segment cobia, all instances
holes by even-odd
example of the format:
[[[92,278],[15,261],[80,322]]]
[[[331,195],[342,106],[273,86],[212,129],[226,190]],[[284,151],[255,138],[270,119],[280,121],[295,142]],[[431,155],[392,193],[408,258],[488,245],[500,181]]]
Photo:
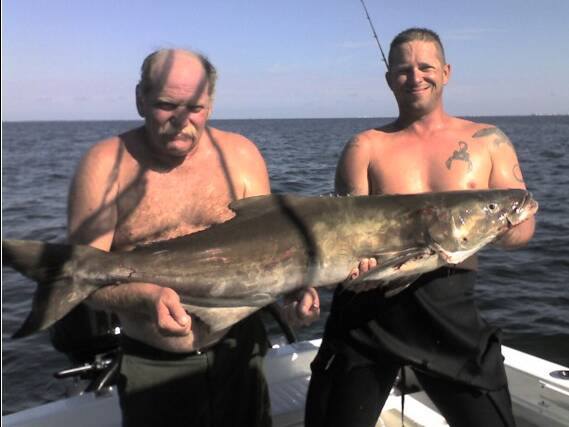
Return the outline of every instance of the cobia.
[[[170,287],[179,293],[182,303],[207,332],[200,340],[200,345],[208,345],[220,337],[219,333],[260,308],[276,300],[282,295],[309,286],[328,286],[343,282],[362,258],[376,257],[378,266],[357,279],[343,284],[355,291],[381,286],[389,296],[406,289],[420,274],[447,264],[456,264],[471,256],[512,226],[522,222],[537,211],[537,203],[526,190],[504,190],[461,191],[404,195],[329,197],[282,195],[262,196],[239,200],[229,205],[236,215],[230,220],[193,234],[138,247],[129,252],[106,252],[86,246],[47,243],[36,241],[3,240],[3,263],[38,282],[31,313],[15,337],[25,336],[50,326],[96,290],[105,285],[129,282],[148,282]]]

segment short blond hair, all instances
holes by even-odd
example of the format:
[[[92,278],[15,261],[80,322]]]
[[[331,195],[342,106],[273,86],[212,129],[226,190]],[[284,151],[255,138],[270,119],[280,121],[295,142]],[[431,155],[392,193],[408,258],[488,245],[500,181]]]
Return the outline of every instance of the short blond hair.
[[[446,64],[445,52],[439,36],[435,31],[425,28],[412,27],[401,32],[393,39],[390,45],[389,56],[388,54],[389,65],[392,62],[393,52],[395,48],[405,43],[413,41],[426,41],[434,43],[437,47],[440,53],[443,64]]]

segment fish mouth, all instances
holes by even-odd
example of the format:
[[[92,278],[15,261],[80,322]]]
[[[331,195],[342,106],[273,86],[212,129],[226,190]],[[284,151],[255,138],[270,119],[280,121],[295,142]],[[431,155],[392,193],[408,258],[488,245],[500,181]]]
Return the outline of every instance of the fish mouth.
[[[520,203],[514,208],[512,213],[507,216],[507,220],[508,228],[511,228],[525,221],[535,214],[539,210],[539,205],[537,201],[533,198],[531,193],[528,192],[524,197]]]

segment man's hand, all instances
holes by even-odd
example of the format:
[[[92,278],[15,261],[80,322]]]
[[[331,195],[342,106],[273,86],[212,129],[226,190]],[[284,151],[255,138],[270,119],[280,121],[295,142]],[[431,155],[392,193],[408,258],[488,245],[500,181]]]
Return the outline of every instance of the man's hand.
[[[358,267],[354,268],[350,273],[350,274],[347,280],[353,280],[357,278],[360,274],[365,273],[374,268],[377,266],[377,260],[374,258],[365,258],[361,260],[360,261]]]
[[[376,281],[367,281],[359,283],[355,286],[351,287],[350,282],[354,280],[360,276],[360,274],[364,274],[377,266],[377,260],[374,258],[364,258],[359,261],[358,267],[355,267],[350,273],[346,280],[344,281],[343,286],[353,292],[358,293],[370,290],[377,288],[380,282]]]
[[[284,297],[284,309],[287,320],[294,326],[307,326],[320,317],[320,302],[318,293],[315,288],[308,288]]]
[[[157,329],[163,336],[183,336],[187,335],[191,332],[192,322],[190,315],[185,310],[181,304],[179,296],[173,289],[165,287],[157,287],[153,293],[151,299],[153,316],[156,323]]]

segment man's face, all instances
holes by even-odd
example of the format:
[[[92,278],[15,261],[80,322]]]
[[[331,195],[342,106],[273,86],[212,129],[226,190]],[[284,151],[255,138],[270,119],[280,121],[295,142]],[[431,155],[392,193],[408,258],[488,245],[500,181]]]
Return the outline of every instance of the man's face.
[[[448,81],[450,74],[450,65],[445,64],[436,43],[427,41],[412,41],[397,46],[392,54],[390,69],[386,75],[387,80],[401,110],[411,110],[424,113],[432,112],[441,102],[443,87]]]
[[[138,94],[139,113],[145,118],[145,125],[150,146],[157,155],[166,158],[183,158],[194,150],[198,143],[205,128],[211,110],[211,98],[208,93],[208,84],[203,67],[199,61],[194,57],[175,54],[168,57],[154,65],[151,72],[152,88],[148,94]]]

